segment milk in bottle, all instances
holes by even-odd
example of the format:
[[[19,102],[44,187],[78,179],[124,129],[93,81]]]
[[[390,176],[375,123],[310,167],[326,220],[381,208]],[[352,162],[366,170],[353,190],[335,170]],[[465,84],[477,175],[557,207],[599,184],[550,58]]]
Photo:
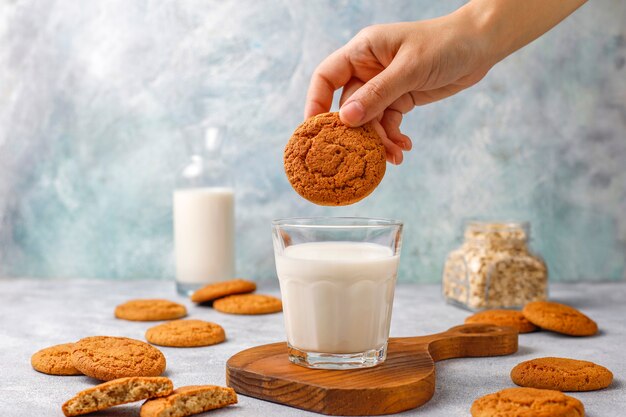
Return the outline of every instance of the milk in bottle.
[[[235,231],[234,210],[234,191],[228,170],[222,159],[220,150],[223,130],[215,127],[188,129],[189,150],[192,158],[180,175],[173,198],[174,212],[174,234],[177,288],[179,293],[186,295],[209,283],[232,279],[235,275],[234,236]]]

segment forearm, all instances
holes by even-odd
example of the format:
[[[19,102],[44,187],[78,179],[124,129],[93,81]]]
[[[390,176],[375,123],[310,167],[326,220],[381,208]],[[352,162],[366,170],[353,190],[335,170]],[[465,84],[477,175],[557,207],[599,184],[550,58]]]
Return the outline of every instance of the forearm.
[[[485,43],[486,53],[489,58],[494,64],[519,49],[536,39],[555,26],[587,1],[585,0],[472,0],[456,12],[460,15],[471,20]]]

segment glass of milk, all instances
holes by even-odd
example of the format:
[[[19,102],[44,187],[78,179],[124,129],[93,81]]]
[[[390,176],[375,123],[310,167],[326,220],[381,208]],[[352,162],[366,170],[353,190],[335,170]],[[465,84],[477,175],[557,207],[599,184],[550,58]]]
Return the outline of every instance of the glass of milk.
[[[402,223],[394,220],[363,218],[299,218],[274,220],[273,225],[273,240],[277,273],[280,283],[290,362],[307,367],[322,369],[347,369],[371,367],[383,362],[386,356],[393,300],[402,239]]]
[[[235,274],[235,243],[234,194],[232,176],[222,157],[221,149],[224,127],[201,125],[189,127],[185,130],[190,160],[179,175],[173,197],[174,225],[174,237],[177,291],[182,295],[188,295],[200,287],[210,283],[232,279]]]

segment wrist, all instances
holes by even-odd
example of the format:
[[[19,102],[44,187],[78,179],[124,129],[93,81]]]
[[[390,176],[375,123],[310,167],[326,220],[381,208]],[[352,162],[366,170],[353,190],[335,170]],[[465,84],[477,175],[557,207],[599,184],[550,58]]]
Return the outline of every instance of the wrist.
[[[541,36],[565,18],[583,4],[586,0],[472,0],[452,14],[458,14],[460,22],[466,21],[472,28],[472,33],[480,40],[486,55],[492,65]]]
[[[498,18],[496,6],[497,1],[491,1],[478,3],[472,0],[451,14],[451,16],[458,24],[464,27],[464,35],[472,44],[481,61],[491,67],[503,59],[510,54],[510,45],[507,44],[507,37],[502,33],[501,22]]]

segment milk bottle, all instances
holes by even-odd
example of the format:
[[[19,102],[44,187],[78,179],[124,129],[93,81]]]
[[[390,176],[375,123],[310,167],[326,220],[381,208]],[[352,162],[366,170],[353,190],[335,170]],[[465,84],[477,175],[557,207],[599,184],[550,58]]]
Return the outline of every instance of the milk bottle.
[[[182,295],[188,295],[196,289],[209,283],[232,279],[235,274],[234,239],[235,226],[234,221],[234,191],[229,173],[221,158],[222,129],[214,127],[199,127],[188,130],[189,150],[192,158],[179,177],[173,198],[174,212],[174,234],[177,290]]]

